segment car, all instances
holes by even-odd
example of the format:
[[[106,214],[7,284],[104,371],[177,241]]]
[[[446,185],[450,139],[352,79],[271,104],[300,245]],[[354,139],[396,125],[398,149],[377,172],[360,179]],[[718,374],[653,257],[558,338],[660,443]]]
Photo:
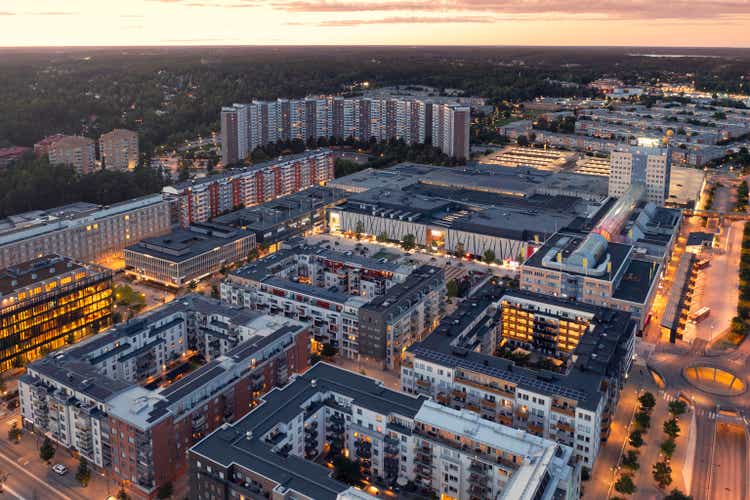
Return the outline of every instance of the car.
[[[68,469],[65,465],[61,464],[58,463],[53,466],[52,469],[54,472],[61,476],[67,474],[68,470]]]

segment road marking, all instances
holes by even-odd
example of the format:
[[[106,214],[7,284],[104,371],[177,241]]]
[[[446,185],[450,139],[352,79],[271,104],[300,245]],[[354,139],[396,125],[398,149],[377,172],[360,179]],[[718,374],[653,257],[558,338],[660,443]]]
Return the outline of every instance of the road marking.
[[[2,491],[3,493],[8,492],[19,500],[26,500],[26,498],[17,493],[17,492],[8,486],[4,484]]]
[[[64,494],[49,484],[45,481],[26,469],[21,467],[8,457],[4,454],[0,452],[0,458],[4,460],[13,466],[13,467],[32,478],[43,485],[46,488],[54,493],[58,496],[66,500],[73,500],[72,498]]]

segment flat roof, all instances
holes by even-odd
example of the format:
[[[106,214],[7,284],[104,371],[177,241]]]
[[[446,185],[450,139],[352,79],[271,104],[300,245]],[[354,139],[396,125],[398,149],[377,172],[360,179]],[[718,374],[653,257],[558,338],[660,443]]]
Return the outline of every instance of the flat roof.
[[[625,272],[613,293],[613,298],[641,304],[644,304],[653,285],[659,276],[660,266],[657,262],[634,259],[630,262]]]
[[[129,251],[177,263],[185,261],[210,251],[218,247],[230,244],[238,240],[252,236],[251,232],[238,228],[216,224],[202,223],[193,225],[186,229],[180,228],[174,229],[168,234],[162,236],[147,238],[125,249]]]

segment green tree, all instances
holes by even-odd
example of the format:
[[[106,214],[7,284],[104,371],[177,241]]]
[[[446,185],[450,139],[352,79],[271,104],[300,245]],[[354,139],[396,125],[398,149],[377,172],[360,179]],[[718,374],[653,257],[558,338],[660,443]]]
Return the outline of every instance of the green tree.
[[[665,421],[663,425],[663,429],[664,433],[674,439],[680,434],[680,428],[678,423],[676,419],[672,418],[671,420]]]
[[[157,490],[157,499],[166,499],[170,498],[173,492],[173,486],[171,482],[167,482],[159,487]]]
[[[638,400],[643,410],[650,412],[654,408],[656,404],[656,400],[653,394],[649,392],[646,392],[638,398]]]
[[[377,241],[383,243],[388,241],[388,234],[385,232],[381,232],[376,236]]]
[[[648,413],[644,411],[641,411],[635,414],[635,423],[641,430],[645,430],[650,428],[650,424],[651,418]]]
[[[458,242],[455,247],[454,251],[454,255],[459,258],[463,258],[464,257],[466,253],[464,245],[462,242]]]
[[[459,292],[459,288],[458,283],[455,279],[450,279],[446,285],[446,290],[448,298],[449,297],[457,297]]]
[[[414,249],[416,245],[415,240],[415,236],[412,234],[406,234],[403,238],[401,242],[401,245],[403,249],[408,250]]]
[[[8,438],[10,441],[19,442],[22,434],[22,431],[18,426],[17,422],[14,421],[11,427],[8,432]]]
[[[672,470],[671,466],[667,463],[662,461],[655,463],[652,469],[652,474],[655,481],[656,481],[660,488],[664,488],[672,483],[672,478],[671,476]]]
[[[336,355],[338,351],[337,350],[337,349],[327,342],[323,347],[321,351],[321,356],[325,357],[326,358],[330,358]]]
[[[679,490],[677,489],[673,489],[669,494],[665,496],[663,500],[692,500],[692,497],[687,495],[683,493]]]
[[[628,495],[632,495],[637,489],[632,479],[631,475],[627,474],[623,474],[618,480],[615,484],[614,488],[617,492]]]
[[[49,437],[45,437],[45,438],[40,448],[39,453],[41,460],[48,462],[51,461],[55,454],[56,450],[52,442]]]
[[[348,459],[341,455],[338,455],[332,459],[334,470],[334,477],[339,480],[347,484],[354,486],[361,486],[363,478],[360,467],[356,462]]]
[[[637,448],[639,448],[644,444],[642,436],[642,432],[638,430],[632,431],[629,437],[629,443],[632,447]]]
[[[247,259],[247,263],[251,263],[259,257],[259,251],[257,247],[251,250],[248,254]]]
[[[669,403],[669,411],[675,418],[685,413],[687,409],[687,406],[685,402],[680,400],[674,400]]]
[[[495,252],[490,249],[487,249],[483,254],[483,261],[488,264],[495,262],[496,258]]]
[[[660,448],[662,454],[668,458],[671,458],[676,448],[676,444],[674,440],[670,438],[662,442]]]
[[[364,231],[364,223],[361,221],[357,221],[356,225],[355,226],[355,236],[357,240],[361,239],[362,235]]]
[[[191,290],[195,290],[197,287],[197,283],[195,280],[191,280],[188,284],[188,288]]]
[[[622,466],[633,471],[639,470],[640,465],[638,460],[639,458],[639,453],[634,450],[628,450],[628,451],[622,460]]]
[[[84,457],[80,457],[78,469],[75,476],[76,480],[81,484],[81,486],[85,487],[89,484],[91,477],[91,472],[87,462]]]

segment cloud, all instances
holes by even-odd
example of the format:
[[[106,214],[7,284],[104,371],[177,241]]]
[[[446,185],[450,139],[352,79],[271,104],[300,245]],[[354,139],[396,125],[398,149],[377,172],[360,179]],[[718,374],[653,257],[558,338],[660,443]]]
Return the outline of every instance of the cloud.
[[[261,0],[239,0],[217,1],[176,0],[148,0],[149,2],[170,4],[188,7],[211,8],[253,8],[262,5],[267,5],[268,3]]]
[[[496,22],[496,19],[492,17],[476,16],[429,17],[402,17],[394,16],[377,19],[351,19],[331,20],[313,23],[314,26],[325,27],[345,27],[365,25],[388,24],[427,24],[492,23]],[[288,22],[286,25],[301,26],[310,24],[299,22]]]
[[[575,15],[579,14],[596,15],[618,19],[701,19],[750,14],[750,6],[748,0],[675,0],[658,2],[653,0],[599,0],[595,2],[579,0],[409,0],[402,2],[390,0],[272,0],[271,6],[282,10],[300,12],[334,13],[416,11],[433,13],[438,12],[494,13],[502,15],[522,15],[553,14]]]
[[[24,13],[24,15],[37,16],[63,16],[76,15],[80,13],[78,12],[56,11],[49,11],[45,12],[30,12]]]

